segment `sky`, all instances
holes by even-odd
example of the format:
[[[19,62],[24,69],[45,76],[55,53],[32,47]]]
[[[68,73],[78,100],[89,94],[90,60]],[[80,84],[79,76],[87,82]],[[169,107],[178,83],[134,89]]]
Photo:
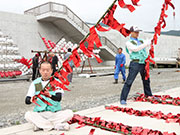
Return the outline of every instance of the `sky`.
[[[83,21],[92,23],[96,23],[99,19],[104,13],[114,0],[0,0],[0,11],[11,12],[21,14],[23,14],[25,10],[32,8],[39,5],[50,1],[62,4],[64,4],[68,7],[82,19]],[[126,9],[122,9],[118,7],[115,13],[115,17],[119,22],[120,23],[126,23],[125,27],[128,28],[133,25],[135,25],[145,31],[154,31],[154,27],[155,27],[158,21],[164,0],[140,0],[139,4],[142,5],[135,8],[137,9],[132,13],[131,13]],[[166,20],[167,24],[167,26],[164,31],[173,30],[180,30],[180,0],[172,0],[176,8],[175,10],[176,14],[175,20],[173,17],[173,11],[170,7],[167,13],[168,17]],[[131,1],[129,0],[123,0],[127,3],[131,3]]]

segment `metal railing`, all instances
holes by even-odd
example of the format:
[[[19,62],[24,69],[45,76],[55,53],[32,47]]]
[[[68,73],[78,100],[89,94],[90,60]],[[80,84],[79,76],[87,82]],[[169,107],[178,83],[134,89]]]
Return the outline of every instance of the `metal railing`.
[[[107,46],[109,48],[115,53],[118,51],[118,47],[115,46],[110,40],[103,36],[101,36],[100,39],[102,44]]]
[[[33,8],[25,11],[24,14],[30,14],[36,16],[37,16],[47,13],[51,12],[55,13],[59,13],[67,15],[68,19],[69,18],[77,25],[83,30],[88,33],[89,31],[89,26],[83,21],[73,12],[65,5],[52,2],[49,2],[44,4]]]
[[[39,6],[33,8],[25,11],[24,14],[30,14],[36,16],[37,16],[50,12],[59,13],[67,15],[68,17],[69,18],[77,25],[83,30],[88,33],[90,27],[83,21],[72,11],[65,5],[57,3],[52,2],[48,2],[48,3],[43,4]],[[109,40],[105,37],[100,37],[100,39],[103,45],[105,45],[109,47],[113,52],[117,52],[117,50],[118,48]]]

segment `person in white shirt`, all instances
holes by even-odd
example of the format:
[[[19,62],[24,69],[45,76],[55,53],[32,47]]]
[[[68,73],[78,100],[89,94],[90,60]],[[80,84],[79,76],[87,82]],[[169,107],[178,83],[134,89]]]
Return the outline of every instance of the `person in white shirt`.
[[[148,96],[152,96],[152,94],[150,86],[150,79],[146,80],[145,79],[146,72],[145,67],[145,60],[147,59],[148,55],[145,48],[151,45],[151,40],[143,40],[138,38],[139,36],[139,32],[141,31],[138,27],[134,26],[133,25],[130,29],[131,33],[131,36],[129,41],[127,41],[126,46],[126,50],[127,52],[130,56],[131,61],[129,67],[129,73],[126,81],[125,82],[125,83],[120,96],[120,102],[122,105],[126,105],[127,104],[126,101],[131,87],[133,82],[135,79],[138,73],[140,73],[142,79],[144,90],[145,95]]]
[[[41,97],[45,99],[47,101],[53,105],[51,106],[46,104],[41,100],[38,98],[35,99],[37,104],[41,105],[40,106],[36,105],[33,111],[30,111],[26,112],[25,117],[26,120],[34,125],[34,131],[38,131],[38,130],[42,129],[45,131],[49,131],[53,129],[60,130],[69,130],[70,128],[69,124],[66,122],[72,119],[73,115],[73,114],[72,110],[65,110],[61,111],[61,107],[60,102],[62,98],[62,94],[65,92],[61,89],[62,88],[56,87],[56,91],[52,91],[52,89],[44,91],[44,95],[41,95]],[[40,73],[42,77],[40,78],[38,78],[32,82],[29,88],[28,92],[26,96],[25,103],[29,105],[30,103],[31,105],[34,96],[39,94],[40,91],[46,86],[49,81],[50,78],[53,71],[52,67],[50,63],[46,61],[47,62],[43,62],[40,66]]]

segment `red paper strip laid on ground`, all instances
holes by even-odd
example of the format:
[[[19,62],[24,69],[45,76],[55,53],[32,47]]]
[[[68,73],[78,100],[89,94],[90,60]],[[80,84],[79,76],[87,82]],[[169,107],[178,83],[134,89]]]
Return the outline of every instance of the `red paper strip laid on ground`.
[[[180,106],[180,97],[174,98],[168,98],[171,96],[163,96],[155,95],[154,97],[150,96],[149,97],[144,95],[145,94],[142,94],[136,93],[140,96],[135,97],[135,101],[142,102],[151,102],[153,104],[166,104],[171,105]],[[156,97],[158,98],[153,98]]]
[[[173,115],[172,113],[165,114],[160,111],[157,112],[153,111],[153,112],[149,110],[135,110],[132,108],[127,108],[116,106],[112,106],[113,105],[109,106],[105,106],[105,108],[108,110],[118,111],[129,114],[130,115],[132,115],[144,117],[149,117],[158,119],[162,119],[166,121],[168,123],[179,123],[180,125],[180,114]]]
[[[142,127],[133,127],[126,125],[125,125],[121,123],[117,123],[115,122],[102,120],[100,117],[90,118],[92,117],[81,116],[77,114],[73,115],[75,116],[67,123],[72,124],[77,123],[81,125],[85,125],[94,127],[113,132],[127,135],[176,135],[176,133],[172,133],[164,132],[164,133],[160,131],[156,130],[149,129],[145,129]]]

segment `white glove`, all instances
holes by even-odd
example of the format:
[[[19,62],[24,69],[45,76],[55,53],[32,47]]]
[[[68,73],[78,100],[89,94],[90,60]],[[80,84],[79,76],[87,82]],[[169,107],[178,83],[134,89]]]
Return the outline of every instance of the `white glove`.
[[[146,39],[145,41],[144,39],[144,44],[148,46],[152,45],[151,44],[151,40],[150,39]]]

